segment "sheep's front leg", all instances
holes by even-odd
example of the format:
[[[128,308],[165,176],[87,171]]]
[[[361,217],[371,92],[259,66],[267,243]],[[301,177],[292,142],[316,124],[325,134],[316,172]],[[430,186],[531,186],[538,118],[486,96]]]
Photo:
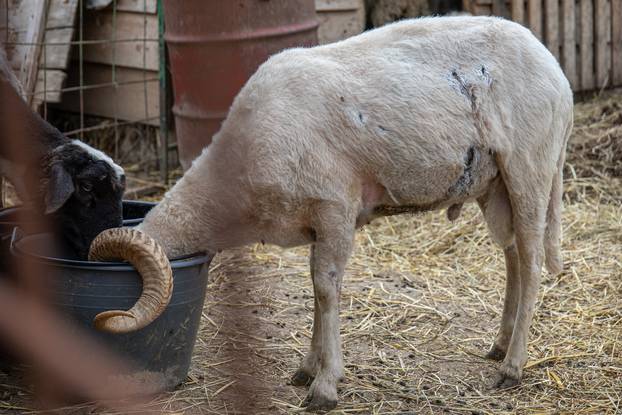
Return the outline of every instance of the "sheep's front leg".
[[[354,226],[344,228],[330,226],[336,232],[331,235],[318,232],[318,238],[314,248],[314,254],[312,260],[313,280],[316,303],[314,339],[312,339],[312,347],[311,354],[317,353],[317,357],[305,360],[305,362],[317,362],[317,371],[304,404],[308,410],[329,410],[337,406],[337,383],[343,376],[343,361],[341,349],[339,326],[339,302],[342,280],[346,264],[351,252],[354,233]]]
[[[504,305],[502,315],[500,329],[491,348],[486,357],[491,359],[500,361],[505,358],[514,328],[520,293],[520,287],[519,262],[517,249],[515,245],[512,245],[504,250],[506,267],[506,285]]]

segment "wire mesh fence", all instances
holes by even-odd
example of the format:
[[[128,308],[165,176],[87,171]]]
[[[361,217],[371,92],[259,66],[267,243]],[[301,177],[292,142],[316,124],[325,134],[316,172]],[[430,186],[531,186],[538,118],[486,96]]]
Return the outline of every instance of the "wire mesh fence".
[[[14,70],[24,88],[24,95],[30,106],[69,137],[82,140],[104,151],[126,167],[130,176],[140,177],[136,182],[130,181],[130,190],[143,187],[155,188],[168,178],[168,156],[175,157],[168,150],[167,134],[160,134],[161,115],[160,110],[161,95],[167,92],[161,88],[161,80],[165,79],[160,45],[162,27],[159,23],[158,2],[154,0],[0,0],[0,43],[5,49]]]

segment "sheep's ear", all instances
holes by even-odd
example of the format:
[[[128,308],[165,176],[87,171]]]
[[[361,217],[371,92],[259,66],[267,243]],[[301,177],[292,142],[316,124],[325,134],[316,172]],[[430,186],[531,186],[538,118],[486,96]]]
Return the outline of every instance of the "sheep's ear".
[[[63,206],[73,193],[75,189],[73,183],[72,177],[70,175],[60,163],[56,163],[51,167],[48,185],[45,196],[45,214],[53,213]]]

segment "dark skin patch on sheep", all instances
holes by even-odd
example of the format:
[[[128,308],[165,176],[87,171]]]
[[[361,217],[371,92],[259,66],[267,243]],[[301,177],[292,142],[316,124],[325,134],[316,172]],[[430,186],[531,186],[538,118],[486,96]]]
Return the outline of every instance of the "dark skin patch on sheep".
[[[467,195],[469,188],[473,185],[474,181],[473,175],[474,173],[474,168],[478,163],[480,159],[479,151],[474,146],[470,146],[467,151],[464,162],[464,170],[462,174],[454,184],[449,188],[448,193],[449,196]]]
[[[373,211],[374,215],[383,216],[390,216],[404,214],[408,213],[413,214],[423,213],[434,210],[443,202],[441,201],[427,204],[419,205],[404,205],[398,206],[382,205],[375,207]]]

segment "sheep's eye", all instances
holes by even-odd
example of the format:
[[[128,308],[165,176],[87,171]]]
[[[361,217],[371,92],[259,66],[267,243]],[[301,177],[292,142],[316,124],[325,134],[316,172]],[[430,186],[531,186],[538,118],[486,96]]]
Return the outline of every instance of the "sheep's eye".
[[[93,187],[92,183],[88,182],[84,182],[80,184],[81,189],[86,192],[88,192],[92,191]]]

